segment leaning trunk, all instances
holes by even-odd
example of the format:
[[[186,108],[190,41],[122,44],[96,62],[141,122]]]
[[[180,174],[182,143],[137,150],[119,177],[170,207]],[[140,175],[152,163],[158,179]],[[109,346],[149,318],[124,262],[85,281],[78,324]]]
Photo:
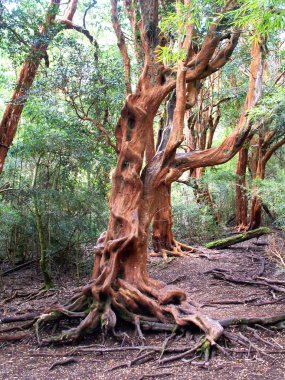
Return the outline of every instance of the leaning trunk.
[[[58,23],[56,17],[59,11],[61,0],[50,0],[45,19],[35,37],[36,42],[31,47],[23,64],[22,65],[15,89],[10,100],[7,105],[0,123],[0,174],[2,173],[5,160],[9,149],[14,139],[21,116],[24,107],[28,99],[30,90],[37,74],[41,61],[44,58],[47,68],[49,65],[47,50],[52,39],[63,27],[79,30],[90,38],[89,32],[82,28],[73,25],[72,20],[77,8],[77,0],[71,0],[68,5],[63,17]]]

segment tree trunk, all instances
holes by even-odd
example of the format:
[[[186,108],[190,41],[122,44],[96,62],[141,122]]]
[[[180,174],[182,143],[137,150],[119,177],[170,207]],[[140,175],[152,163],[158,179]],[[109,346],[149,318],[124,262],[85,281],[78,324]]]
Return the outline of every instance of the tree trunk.
[[[248,147],[244,146],[238,153],[238,159],[236,171],[236,224],[239,229],[245,229],[247,225],[247,201],[246,178],[246,172],[248,157]]]
[[[31,187],[33,192],[32,199],[34,207],[36,226],[38,237],[39,242],[40,258],[40,268],[43,276],[44,282],[44,288],[47,289],[51,288],[53,284],[52,279],[48,270],[47,265],[47,250],[45,234],[44,226],[42,216],[39,205],[37,194],[35,193],[36,187],[37,177],[41,158],[39,158],[35,165],[32,182],[32,186]]]
[[[254,40],[252,44],[252,48],[251,52],[252,58],[249,70],[250,75],[249,78],[249,85],[245,102],[239,122],[240,125],[245,123],[247,118],[247,111],[251,108],[255,106],[261,95],[264,63],[263,54],[263,47],[261,41],[257,42]],[[236,171],[237,176],[236,177],[236,221],[238,229],[245,229],[247,225],[247,203],[246,180],[246,169],[248,161],[248,146],[244,146],[239,153]]]
[[[249,221],[248,230],[253,230],[259,227],[260,227],[262,219],[262,198],[260,194],[259,195],[259,190],[257,185],[255,185],[251,190],[253,195],[252,195],[251,199],[250,208],[250,214]],[[264,161],[262,157],[259,157],[257,169],[257,171],[254,179],[257,179],[264,180],[265,176],[265,167],[266,163]]]

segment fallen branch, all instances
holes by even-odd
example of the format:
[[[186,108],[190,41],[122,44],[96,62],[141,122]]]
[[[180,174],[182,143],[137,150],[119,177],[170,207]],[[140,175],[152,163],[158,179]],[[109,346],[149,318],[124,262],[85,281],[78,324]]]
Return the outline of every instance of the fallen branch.
[[[39,316],[38,314],[32,313],[26,313],[28,314],[19,315],[8,317],[6,317],[0,318],[0,323],[9,323],[25,321],[34,320],[38,318]]]
[[[76,358],[72,357],[69,357],[71,358],[67,358],[59,361],[54,362],[49,368],[49,371],[53,370],[55,367],[59,366],[63,366],[74,363],[78,363],[78,360]]]
[[[165,373],[160,373],[146,374],[142,375],[138,380],[142,380],[148,378],[155,378],[167,376],[171,376],[174,374],[170,372],[163,372]]]
[[[7,276],[7,275],[17,271],[33,264],[39,261],[37,260],[39,259],[36,259],[29,261],[25,263],[19,265],[15,267],[5,271],[0,274],[0,277],[4,277]]]
[[[277,322],[281,322],[285,321],[285,313],[281,314],[268,317],[239,317],[241,318],[236,317],[219,320],[219,322],[223,327],[227,327],[233,325],[245,325],[249,326],[257,324],[262,325],[271,325],[279,323]]]
[[[266,234],[271,234],[272,230],[266,227],[262,227],[257,229],[239,234],[232,236],[231,237],[218,240],[211,242],[205,245],[206,248],[211,249],[221,249],[226,248],[230,246],[250,239],[259,237]]]
[[[13,334],[1,334],[0,337],[0,342],[7,341],[17,341],[21,340],[27,336],[28,334],[29,333],[19,332],[21,333]]]

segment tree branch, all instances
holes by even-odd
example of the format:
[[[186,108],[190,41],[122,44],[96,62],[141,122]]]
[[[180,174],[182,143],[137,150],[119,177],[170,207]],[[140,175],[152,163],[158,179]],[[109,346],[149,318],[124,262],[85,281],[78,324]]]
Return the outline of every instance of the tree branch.
[[[111,15],[112,13],[111,19],[113,27],[114,30],[117,37],[117,44],[121,53],[123,61],[124,69],[124,74],[126,93],[127,95],[132,93],[131,86],[131,65],[130,60],[127,49],[125,37],[120,24],[119,20],[117,4],[117,0],[111,0]]]
[[[119,153],[117,148],[115,144],[113,143],[109,134],[105,128],[99,123],[94,120],[93,118],[87,116],[83,116],[85,117],[82,117],[82,120],[91,122],[96,128],[100,130],[105,137],[109,145],[114,149],[116,153]]]
[[[219,70],[221,68],[227,63],[231,56],[237,44],[239,39],[240,33],[239,31],[234,31],[231,35],[231,36],[226,47],[223,48],[218,54],[208,65],[204,72],[203,71],[202,76],[200,79],[208,76]]]
[[[285,144],[285,137],[283,138],[276,143],[268,150],[263,159],[265,163],[269,160],[275,151],[283,145]]]
[[[171,164],[170,169],[165,179],[165,183],[171,183],[175,181],[186,171],[190,169],[194,169],[198,168],[203,167],[213,166],[222,164],[230,160],[239,150],[241,148],[251,129],[251,122],[247,122],[243,128],[236,130],[227,137],[218,147],[200,151],[192,151],[188,153],[180,153],[176,154],[175,158]]]

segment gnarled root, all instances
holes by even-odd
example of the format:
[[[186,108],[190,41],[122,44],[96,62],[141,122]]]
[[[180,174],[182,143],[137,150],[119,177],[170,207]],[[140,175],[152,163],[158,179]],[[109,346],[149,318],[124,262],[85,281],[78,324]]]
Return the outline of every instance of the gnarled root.
[[[136,284],[132,284],[124,279],[117,279],[115,285],[110,287],[106,293],[102,293],[92,282],[88,285],[80,289],[79,293],[73,297],[69,304],[62,307],[57,307],[47,312],[39,317],[35,324],[36,332],[39,344],[68,341],[80,339],[83,335],[91,333],[100,328],[105,335],[109,332],[116,336],[119,336],[115,331],[118,317],[131,323],[135,326],[141,340],[144,339],[141,329],[151,330],[152,328],[157,331],[174,330],[178,327],[184,328],[196,326],[205,333],[205,341],[208,341],[210,345],[214,345],[223,332],[223,328],[220,323],[202,314],[187,302],[185,293],[178,288],[149,279],[149,281],[140,281]],[[69,319],[80,319],[78,326],[45,339],[40,338],[40,329],[45,324],[66,318]]]
[[[165,260],[169,257],[184,257],[188,255],[189,253],[193,253],[197,251],[197,249],[195,248],[182,243],[175,240],[173,240],[171,245],[171,249],[163,249],[163,248],[158,252],[151,252],[150,255],[156,257],[161,257]]]
[[[201,313],[198,308],[187,302],[185,293],[178,288],[150,279],[141,280],[135,284],[119,277],[110,288],[104,293],[93,282],[82,288],[65,307],[58,307],[42,315],[36,322],[36,330],[39,344],[76,340],[97,330],[101,330],[105,336],[110,331],[114,336],[121,337],[115,330],[118,317],[135,325],[140,341],[144,341],[142,330],[166,331],[171,332],[170,338],[179,330],[189,329],[195,326],[205,333],[193,346],[186,345],[177,347],[167,347],[168,338],[160,349],[152,346],[141,346],[145,349],[139,359],[130,363],[134,364],[157,359],[160,365],[181,359],[191,361],[198,357],[204,357],[204,365],[208,365],[211,350],[213,346],[226,355],[235,348],[224,348],[216,342],[223,336],[235,345],[235,335],[223,329],[233,325],[245,325],[249,326],[262,325],[270,326],[274,324],[284,328],[285,315],[272,316],[268,318],[230,318],[218,321],[212,319]],[[79,319],[78,325],[57,335],[52,336],[47,339],[41,339],[39,333],[42,326],[47,323],[54,322],[62,318],[73,319]],[[164,354],[172,354],[164,357]],[[237,335],[239,342],[241,338]]]

